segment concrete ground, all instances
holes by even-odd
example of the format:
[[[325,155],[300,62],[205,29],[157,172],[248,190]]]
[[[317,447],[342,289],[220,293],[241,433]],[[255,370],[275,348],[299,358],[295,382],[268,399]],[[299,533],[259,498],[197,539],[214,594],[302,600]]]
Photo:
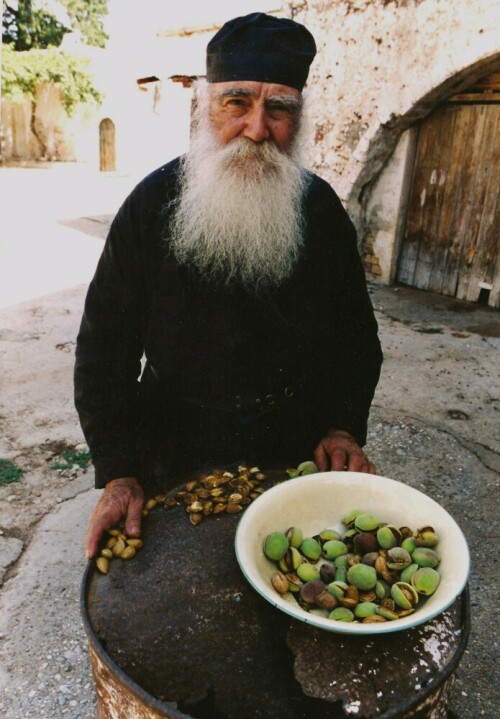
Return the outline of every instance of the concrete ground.
[[[2,362],[0,457],[14,460],[24,471],[20,482],[0,486],[0,620],[0,718],[5,719],[95,719],[96,709],[86,645],[79,614],[79,590],[85,563],[82,544],[87,522],[99,494],[92,489],[93,473],[74,466],[64,470],[52,468],[65,448],[85,448],[72,401],[73,350],[85,293],[111,217],[134,182],[134,178],[97,174],[83,167],[58,165],[40,168],[0,168],[3,231],[0,258],[0,347]],[[381,474],[408,483],[432,496],[454,516],[467,537],[472,555],[471,588],[472,635],[458,673],[451,708],[460,719],[495,718],[499,707],[496,628],[498,624],[498,565],[494,540],[498,533],[496,494],[500,474],[499,383],[500,312],[405,288],[371,288],[386,358],[372,410],[367,449]]]

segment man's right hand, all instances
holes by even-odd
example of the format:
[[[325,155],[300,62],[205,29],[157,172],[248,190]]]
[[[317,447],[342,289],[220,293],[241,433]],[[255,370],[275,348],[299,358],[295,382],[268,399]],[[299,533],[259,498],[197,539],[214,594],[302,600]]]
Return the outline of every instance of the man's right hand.
[[[125,522],[124,531],[130,537],[140,537],[142,512],[144,504],[144,493],[138,481],[133,477],[125,477],[112,480],[107,483],[103,493],[93,513],[85,541],[85,550],[87,558],[92,558],[97,553],[99,542],[104,532],[115,525],[124,518]]]

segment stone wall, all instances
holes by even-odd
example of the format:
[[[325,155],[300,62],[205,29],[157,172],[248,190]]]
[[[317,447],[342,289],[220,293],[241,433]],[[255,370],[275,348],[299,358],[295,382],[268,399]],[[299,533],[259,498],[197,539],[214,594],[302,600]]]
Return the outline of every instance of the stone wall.
[[[283,4],[283,12],[306,25],[316,38],[318,54],[313,64],[308,84],[314,141],[310,162],[314,169],[332,184],[344,202],[359,231],[361,241],[376,244],[378,229],[367,213],[376,181],[388,164],[404,132],[416,124],[442,100],[497,69],[500,64],[500,45],[498,33],[498,0],[332,0],[310,0],[302,3]],[[399,171],[392,176],[398,178],[391,195],[390,186],[384,189],[386,200],[394,206],[389,211],[395,231],[394,208],[399,206],[403,174]],[[390,256],[385,262],[383,271],[373,273],[389,281],[393,262]],[[375,265],[380,264],[368,247],[365,253]]]

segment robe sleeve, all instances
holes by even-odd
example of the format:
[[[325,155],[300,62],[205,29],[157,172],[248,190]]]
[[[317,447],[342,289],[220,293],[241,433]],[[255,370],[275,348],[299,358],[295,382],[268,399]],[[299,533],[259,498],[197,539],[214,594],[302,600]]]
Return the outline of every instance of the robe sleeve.
[[[134,214],[133,203],[129,198],[120,209],[112,224],[106,243],[86,298],[84,312],[77,340],[75,371],[74,375],[75,403],[83,431],[91,452],[96,474],[96,487],[103,487],[109,480],[126,476],[138,476],[139,462],[136,445],[139,416],[139,381],[144,331],[144,287],[143,258],[138,246],[138,222]]]
[[[321,210],[316,215],[320,234],[331,249],[328,267],[328,278],[323,279],[330,286],[328,330],[321,339],[327,364],[327,383],[322,389],[322,406],[325,428],[333,427],[349,432],[362,447],[366,443],[368,415],[378,381],[383,358],[378,333],[378,329],[357,244],[356,230],[335,192],[325,182],[320,190]]]
[[[333,382],[327,397],[330,407],[327,411],[332,420],[329,424],[348,432],[355,438],[360,446],[364,446],[366,442],[369,412],[379,378],[382,361],[382,354],[377,332],[377,326],[365,282],[364,272],[356,248],[352,254],[351,265],[347,277],[346,302],[336,324],[340,336],[346,338],[339,357],[339,346],[331,348],[331,358],[335,358],[337,382]]]

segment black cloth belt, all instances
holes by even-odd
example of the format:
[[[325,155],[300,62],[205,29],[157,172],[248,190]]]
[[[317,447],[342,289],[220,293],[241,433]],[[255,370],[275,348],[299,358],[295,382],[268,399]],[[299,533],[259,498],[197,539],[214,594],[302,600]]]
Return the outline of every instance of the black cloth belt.
[[[188,397],[181,397],[180,401],[196,406],[205,410],[219,412],[238,418],[241,422],[246,423],[257,419],[287,405],[298,398],[303,391],[304,383],[302,379],[294,382],[281,385],[261,391],[243,391],[236,393],[229,400],[220,402],[212,398]]]
[[[274,382],[270,382],[258,390],[242,390],[221,399],[214,397],[176,395],[177,399],[180,403],[195,406],[201,410],[216,412],[237,418],[244,423],[261,417],[275,410],[285,406],[302,396],[305,384],[305,376],[290,378],[285,382],[282,378]],[[153,365],[149,364],[151,372],[157,382],[161,382],[161,375]]]

